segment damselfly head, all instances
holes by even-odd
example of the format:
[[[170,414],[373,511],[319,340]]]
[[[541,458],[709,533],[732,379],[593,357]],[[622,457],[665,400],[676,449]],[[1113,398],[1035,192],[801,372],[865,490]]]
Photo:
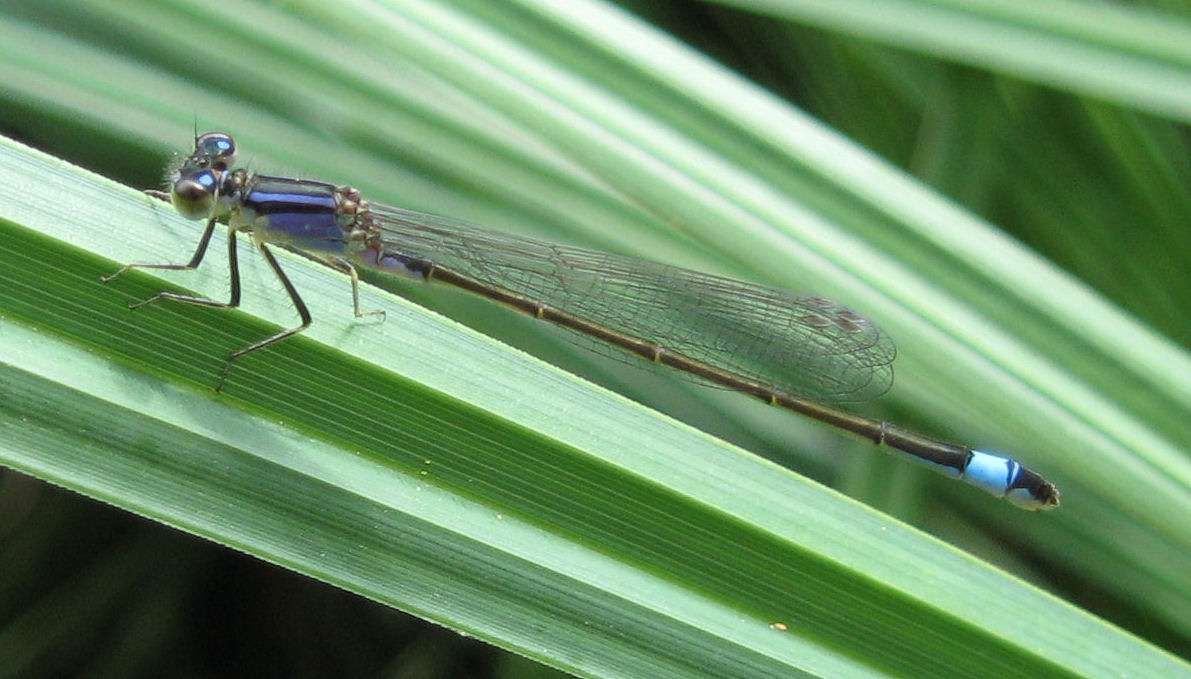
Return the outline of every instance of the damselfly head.
[[[170,190],[171,201],[175,208],[180,214],[189,219],[205,219],[212,215],[215,205],[218,181],[218,175],[216,171],[208,169],[183,175],[179,171],[174,178]]]

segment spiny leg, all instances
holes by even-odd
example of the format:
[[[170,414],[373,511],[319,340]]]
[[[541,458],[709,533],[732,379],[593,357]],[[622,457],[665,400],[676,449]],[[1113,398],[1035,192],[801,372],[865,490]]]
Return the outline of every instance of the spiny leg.
[[[282,284],[301,319],[301,325],[280,332],[233,352],[229,357],[216,387],[216,391],[221,391],[226,380],[233,366],[234,361],[252,352],[277,343],[303,331],[310,326],[312,319],[311,315],[304,301],[277,261],[275,257],[266,244],[260,243],[258,247],[263,256],[278,279]],[[234,291],[238,303],[238,272],[237,270]]]
[[[360,309],[359,282],[359,276],[355,267],[345,260],[340,258],[324,260],[350,276],[354,315],[358,318],[366,316],[385,316],[385,310],[374,310],[363,312]]]
[[[240,305],[241,287],[235,241],[235,231],[231,230],[228,237],[228,253],[231,293],[229,301],[223,302],[201,297],[171,292],[161,292],[147,299],[129,304],[129,309],[137,309],[159,300],[169,300],[202,306],[221,308],[236,308]],[[134,263],[126,265],[115,273],[101,279],[102,282],[110,282],[133,268],[188,271],[196,269],[203,260],[214,230],[215,220],[213,216],[209,220],[194,254],[189,262],[183,265],[173,264],[154,264]]]

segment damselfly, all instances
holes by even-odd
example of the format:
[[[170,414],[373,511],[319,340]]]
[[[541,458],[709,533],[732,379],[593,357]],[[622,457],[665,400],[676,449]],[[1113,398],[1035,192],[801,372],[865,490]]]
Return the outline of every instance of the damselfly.
[[[186,218],[206,220],[206,227],[191,260],[185,265],[129,264],[104,280],[110,280],[133,268],[186,270],[200,265],[218,220],[228,222],[231,295],[227,303],[165,291],[136,304],[134,308],[162,299],[215,307],[236,307],[241,300],[235,234],[249,231],[299,313],[302,323],[231,353],[216,388],[220,390],[235,360],[301,332],[312,323],[308,309],[271,252],[270,244],[297,250],[350,274],[355,314],[360,317],[357,266],[453,285],[713,384],[735,390],[884,445],[949,476],[963,480],[1032,511],[1058,506],[1059,493],[1051,483],[1009,458],[933,439],[880,420],[858,416],[825,403],[872,399],[891,385],[894,344],[880,328],[859,314],[820,297],[797,297],[783,290],[641,260],[493,232],[459,222],[367,201],[352,187],[307,180],[262,175],[234,167],[237,146],[229,134],[208,133],[196,138],[194,151],[171,175],[169,200]]]

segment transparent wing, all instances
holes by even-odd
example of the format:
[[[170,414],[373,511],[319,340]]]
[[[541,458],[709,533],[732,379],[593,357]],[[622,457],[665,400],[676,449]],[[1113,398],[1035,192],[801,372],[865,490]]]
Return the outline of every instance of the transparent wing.
[[[892,383],[895,348],[891,338],[874,323],[847,308],[820,297],[800,297],[779,289],[608,253],[539,241],[484,229],[460,222],[383,205],[372,205],[371,212],[383,234],[386,252],[428,260],[439,266],[591,321],[796,395],[840,402],[869,400],[886,392]]]

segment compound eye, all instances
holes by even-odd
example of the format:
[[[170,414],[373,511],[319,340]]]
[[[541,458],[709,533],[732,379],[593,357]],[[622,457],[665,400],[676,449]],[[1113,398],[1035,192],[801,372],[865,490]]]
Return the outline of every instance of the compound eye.
[[[194,158],[205,158],[206,166],[218,169],[226,169],[235,162],[236,150],[234,141],[228,134],[217,132],[209,132],[198,137],[195,142]]]
[[[204,170],[183,176],[174,181],[171,191],[171,201],[175,208],[180,214],[189,219],[204,219],[211,216],[214,208],[217,180],[215,173],[210,170]]]

